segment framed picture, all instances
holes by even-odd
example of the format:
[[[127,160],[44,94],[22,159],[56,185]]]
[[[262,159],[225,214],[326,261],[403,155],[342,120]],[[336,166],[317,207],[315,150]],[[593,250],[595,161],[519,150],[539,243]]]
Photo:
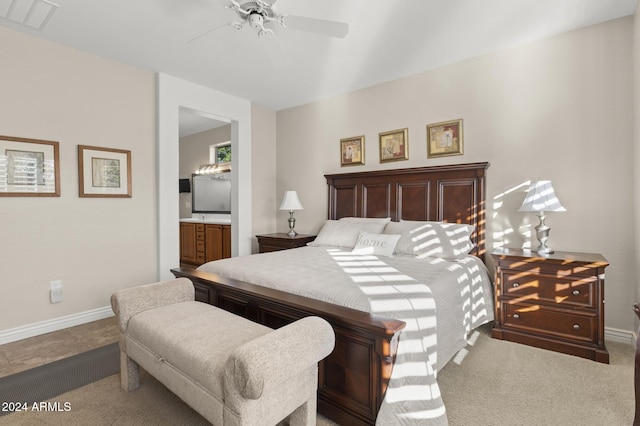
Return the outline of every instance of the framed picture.
[[[340,140],[341,166],[358,165],[365,165],[365,159],[364,144],[365,136],[359,136],[357,137],[345,138]]]
[[[126,150],[115,149],[78,145],[78,152],[79,176],[79,197],[132,197],[131,171],[131,152]]]
[[[463,126],[462,119],[449,121],[427,125],[427,157],[430,158],[463,154]]]
[[[380,157],[380,163],[402,160],[408,160],[408,128],[381,133],[379,135]]]
[[[0,196],[45,196],[60,197],[60,190],[59,142],[4,136],[0,136]]]

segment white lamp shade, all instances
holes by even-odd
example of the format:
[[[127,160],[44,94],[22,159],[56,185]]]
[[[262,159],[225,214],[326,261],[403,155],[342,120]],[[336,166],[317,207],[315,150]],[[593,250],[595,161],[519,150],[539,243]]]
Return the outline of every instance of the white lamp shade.
[[[542,180],[531,183],[522,205],[518,210],[520,212],[553,212],[566,211],[556,196],[551,181],[546,180]]]
[[[289,211],[300,210],[304,209],[299,199],[296,191],[285,191],[284,197],[281,204],[279,209]]]

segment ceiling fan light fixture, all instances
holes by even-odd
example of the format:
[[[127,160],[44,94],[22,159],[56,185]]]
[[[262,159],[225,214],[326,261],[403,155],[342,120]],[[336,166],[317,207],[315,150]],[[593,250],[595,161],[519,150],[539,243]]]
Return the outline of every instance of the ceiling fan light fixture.
[[[256,12],[251,12],[248,19],[251,27],[257,30],[261,30],[264,29],[264,18],[260,13]]]

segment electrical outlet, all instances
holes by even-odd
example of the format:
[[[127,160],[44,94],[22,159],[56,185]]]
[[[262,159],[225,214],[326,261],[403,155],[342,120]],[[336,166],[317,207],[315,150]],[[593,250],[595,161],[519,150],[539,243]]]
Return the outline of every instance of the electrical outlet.
[[[50,282],[50,303],[58,303],[62,302],[63,298],[62,281],[60,280],[55,280]]]

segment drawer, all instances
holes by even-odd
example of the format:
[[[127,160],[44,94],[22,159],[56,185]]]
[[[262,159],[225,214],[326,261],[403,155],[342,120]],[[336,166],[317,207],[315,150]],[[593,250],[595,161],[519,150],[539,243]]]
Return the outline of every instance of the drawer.
[[[515,299],[520,302],[543,303],[568,307],[572,306],[581,308],[585,307],[596,308],[595,297],[595,285],[598,278],[594,276],[584,277],[563,277],[513,270],[503,270],[500,275],[501,279],[501,296]]]
[[[204,232],[205,230],[205,224],[201,223],[196,223],[196,231],[199,232]]]
[[[196,234],[196,240],[205,240],[205,234],[204,230],[202,231],[197,231]]]
[[[498,258],[496,264],[505,269],[516,270],[526,272],[566,277],[573,276],[585,277],[598,275],[600,267],[592,262],[574,261],[567,259],[561,262],[546,262],[539,259],[533,259],[525,257],[517,257],[504,259]]]
[[[196,251],[199,252],[205,252],[205,241],[203,240],[197,240],[196,243]]]
[[[196,260],[198,264],[202,264],[205,263],[205,253],[203,252],[197,252],[196,255]]]
[[[270,247],[271,251],[276,250],[295,248],[305,244],[302,244],[298,241],[290,239],[260,239],[259,243],[261,247]]]
[[[261,254],[262,253],[285,250],[286,248],[279,246],[274,246],[270,245],[260,244],[259,249]]]
[[[581,342],[585,342],[596,343],[596,315],[581,315],[568,312],[546,309],[541,306],[520,305],[514,303],[502,302],[502,321],[505,328],[511,328],[531,332],[554,336]]]

